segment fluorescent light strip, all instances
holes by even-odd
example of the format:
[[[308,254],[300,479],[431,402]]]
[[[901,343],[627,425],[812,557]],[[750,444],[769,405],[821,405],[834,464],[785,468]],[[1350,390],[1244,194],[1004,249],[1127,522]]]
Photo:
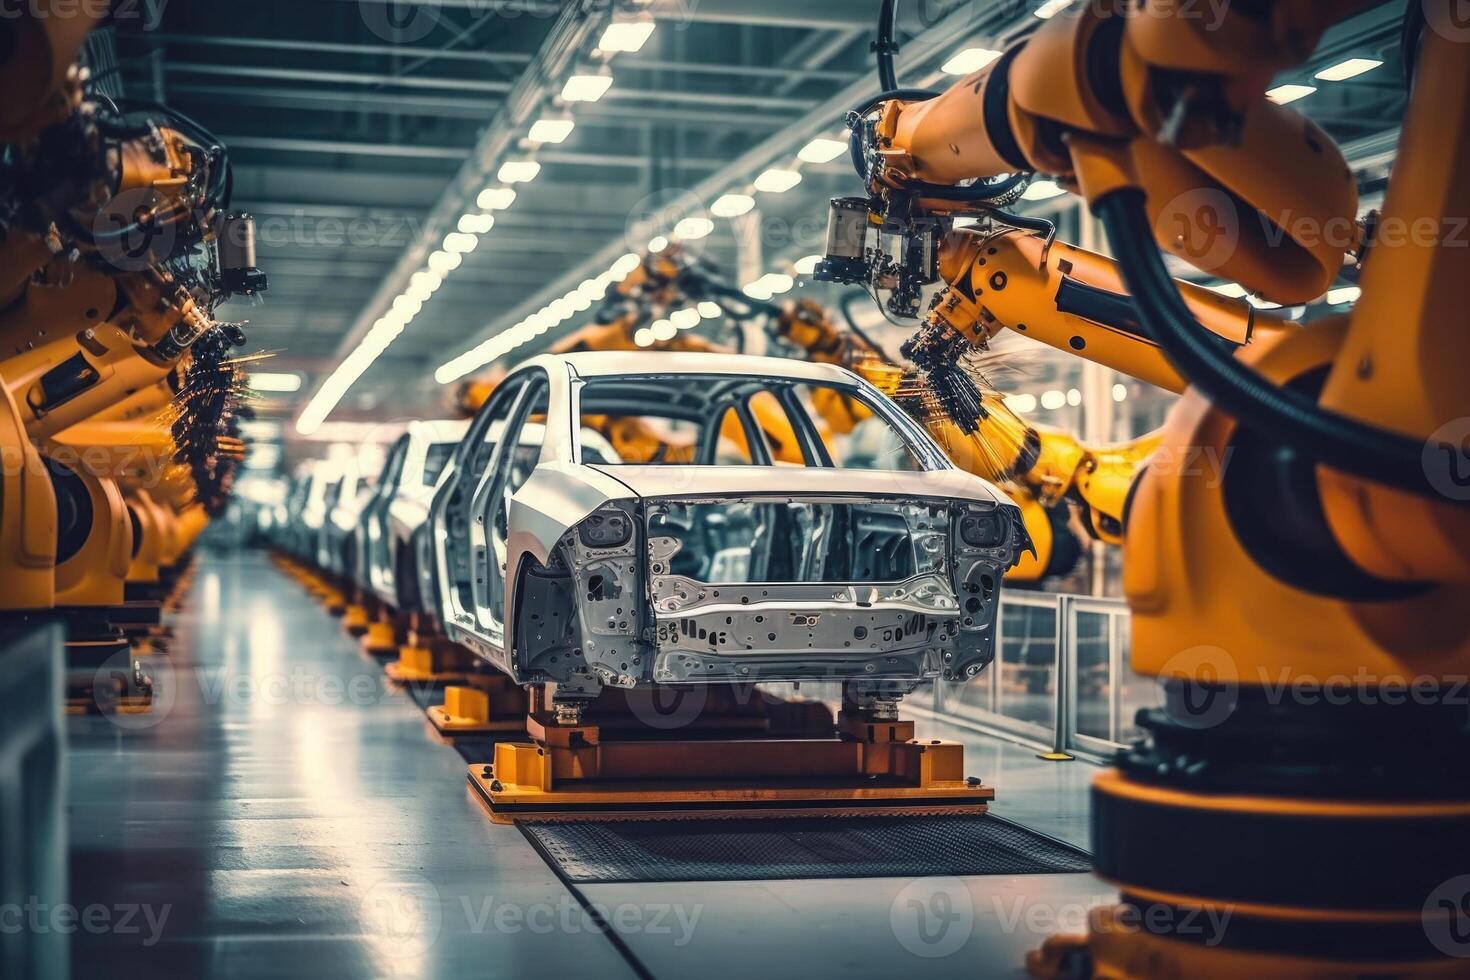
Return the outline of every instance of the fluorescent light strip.
[[[641,50],[655,29],[657,23],[649,17],[640,19],[615,21],[605,29],[597,45],[598,50],[610,53],[633,53]]]
[[[528,132],[528,139],[533,142],[543,144],[559,144],[565,141],[570,135],[575,127],[575,121],[570,118],[549,117],[540,119],[533,123]]]
[[[1358,76],[1382,66],[1383,61],[1369,58],[1350,58],[1317,72],[1314,76],[1317,79],[1327,81],[1342,81]]]
[[[262,372],[249,372],[248,377],[249,386],[252,390],[274,393],[292,393],[298,391],[302,385],[302,379],[300,375],[292,373]]]
[[[961,76],[969,75],[988,66],[1001,56],[1002,51],[981,47],[973,47],[962,50],[948,60],[941,69],[945,74]]]
[[[600,74],[573,74],[567,80],[561,92],[562,101],[570,103],[582,102],[591,103],[599,101],[611,87],[613,80],[612,75]]]
[[[298,418],[297,429],[304,436],[316,431],[344,395],[441,285],[445,277],[460,266],[463,256],[478,246],[478,235],[488,233],[495,223],[492,215],[466,212],[427,260],[427,269],[415,274],[388,313],[377,321],[353,352],[332,372]],[[493,361],[598,301],[613,278],[621,278],[640,264],[641,258],[631,252],[596,280],[586,280],[578,288],[517,325],[440,367],[435,376],[442,384]],[[648,15],[615,18],[605,29],[597,46],[606,54],[640,51],[657,26]],[[614,84],[611,73],[606,70],[574,73],[567,78],[560,93],[562,103],[598,102]],[[575,128],[575,121],[564,113],[540,118],[528,130],[529,142],[553,144],[564,142]],[[501,185],[528,183],[539,175],[542,165],[534,159],[503,160],[496,174]],[[484,212],[504,210],[514,202],[518,192],[509,185],[482,188],[474,203]],[[703,218],[684,220],[675,235],[688,240],[701,238],[713,231],[713,222]]]
[[[1269,90],[1264,94],[1275,103],[1284,105],[1298,100],[1317,91],[1314,86],[1302,84],[1289,83],[1278,86]]]
[[[717,199],[710,207],[710,212],[717,217],[728,219],[741,216],[751,211],[754,207],[756,202],[753,198],[745,194],[732,192],[724,195]]]
[[[1037,18],[1048,19],[1070,6],[1075,0],[1047,0],[1034,11]]]
[[[823,164],[831,161],[848,152],[848,142],[824,137],[819,137],[806,144],[798,153],[798,159],[804,162],[816,164]]]

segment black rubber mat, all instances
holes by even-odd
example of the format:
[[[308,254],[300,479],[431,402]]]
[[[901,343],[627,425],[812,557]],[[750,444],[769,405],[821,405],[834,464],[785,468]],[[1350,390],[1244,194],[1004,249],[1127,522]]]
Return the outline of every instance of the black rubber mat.
[[[521,830],[571,882],[638,882],[1038,874],[1090,872],[1092,864],[1086,852],[991,815],[918,817],[794,818],[767,820],[675,820],[521,823]]]

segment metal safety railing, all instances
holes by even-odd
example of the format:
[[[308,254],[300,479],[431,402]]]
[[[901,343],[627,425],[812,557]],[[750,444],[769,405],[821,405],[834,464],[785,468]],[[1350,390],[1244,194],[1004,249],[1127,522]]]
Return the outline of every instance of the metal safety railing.
[[[1129,662],[1129,612],[1123,600],[1070,594],[1011,591],[1003,595],[994,663],[965,686],[934,685],[932,712],[937,719],[1007,736],[1056,752],[1099,760],[1107,758],[1140,735],[1133,721],[1139,708],[1156,706],[1162,701],[1157,680],[1132,673]],[[909,700],[918,708],[928,699],[917,694]]]

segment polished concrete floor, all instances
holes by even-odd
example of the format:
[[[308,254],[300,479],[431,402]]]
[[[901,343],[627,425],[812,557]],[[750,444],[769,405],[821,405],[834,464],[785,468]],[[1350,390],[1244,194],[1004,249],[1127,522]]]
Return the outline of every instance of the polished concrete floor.
[[[513,827],[492,826],[465,790],[464,765],[456,751],[432,739],[418,706],[388,686],[336,622],[258,553],[203,556],[171,655],[155,665],[160,703],[150,715],[69,719],[71,903],[83,914],[73,936],[73,975],[120,977],[368,977],[387,976],[642,977],[1019,976],[1022,955],[1059,926],[1077,926],[1086,907],[1106,899],[1107,889],[1088,875],[582,885],[570,891]],[[968,769],[998,787],[997,812],[1048,834],[1086,845],[1086,764],[1041,762],[1027,749],[964,731],[932,731],[969,743]]]

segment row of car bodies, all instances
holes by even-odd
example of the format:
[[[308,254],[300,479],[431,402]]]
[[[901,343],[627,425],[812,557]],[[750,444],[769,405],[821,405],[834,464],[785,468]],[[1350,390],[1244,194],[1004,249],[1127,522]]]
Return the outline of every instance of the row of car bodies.
[[[553,684],[559,698],[592,698],[606,686],[866,679],[894,696],[932,679],[966,681],[993,659],[1002,575],[1030,545],[1018,509],[992,485],[953,466],[923,429],[863,379],[837,366],[734,355],[602,352],[537,357],[519,366],[500,383],[471,422],[415,422],[394,446],[370,491],[355,472],[307,472],[288,502],[287,545],[402,614],[412,614],[524,685]],[[863,439],[830,439],[809,407],[819,390],[863,404],[873,415]],[[644,439],[620,439],[618,425],[633,421]]]

